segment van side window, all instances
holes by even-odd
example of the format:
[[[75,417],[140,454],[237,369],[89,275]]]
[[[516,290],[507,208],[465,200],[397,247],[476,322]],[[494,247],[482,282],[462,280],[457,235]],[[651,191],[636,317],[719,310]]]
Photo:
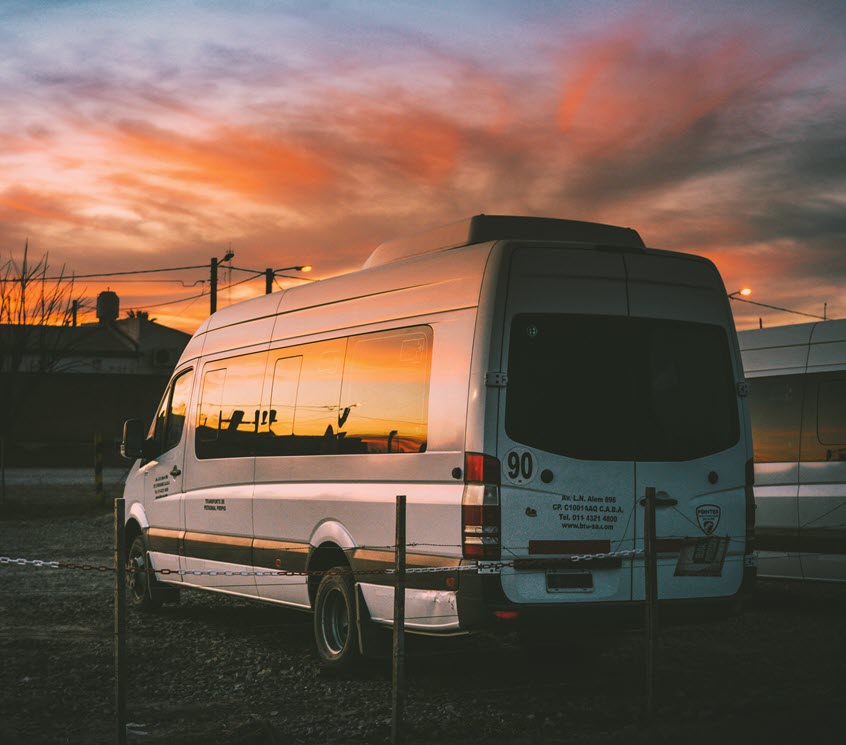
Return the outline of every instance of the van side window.
[[[174,379],[168,388],[161,402],[149,434],[148,439],[152,440],[157,444],[155,457],[175,447],[181,440],[190,399],[193,377],[193,370],[188,370]]]
[[[253,456],[260,417],[260,404],[267,354],[263,352],[211,363],[204,375],[198,414],[195,448],[198,459]]]
[[[819,384],[818,401],[817,435],[820,444],[846,446],[846,379],[832,380],[821,379]],[[842,460],[846,458],[838,457],[828,457],[829,460]]]
[[[428,403],[434,331],[427,325],[330,340],[210,362],[204,370],[196,428],[195,446],[197,458],[339,454],[418,453],[427,450]],[[262,386],[270,389],[262,408]]]
[[[350,338],[338,417],[338,427],[345,435],[340,441],[340,451],[347,453],[386,453],[423,452],[426,448],[429,383],[431,363],[432,329],[428,326],[374,333]]]
[[[207,371],[203,379],[196,436],[198,452],[203,447],[199,443],[210,443],[218,440],[221,427],[223,396],[223,388],[226,376],[226,367]]]
[[[293,423],[293,432],[284,454],[299,455],[332,454],[338,452],[338,424],[341,381],[347,339],[324,341],[297,348],[302,352],[301,370],[296,391],[296,404]],[[275,401],[273,408],[278,408]]]
[[[801,455],[801,462],[821,462],[846,461],[846,375],[842,372],[808,374],[805,378],[806,398],[803,416]]]
[[[751,382],[750,409],[753,431],[754,459],[756,463],[795,462],[799,460],[800,427],[802,410],[804,378],[799,375],[754,378]]]
[[[295,447],[294,438],[294,416],[303,360],[302,354],[276,359],[272,370],[270,404],[269,410],[262,410],[257,447],[257,455],[277,456],[294,454]]]

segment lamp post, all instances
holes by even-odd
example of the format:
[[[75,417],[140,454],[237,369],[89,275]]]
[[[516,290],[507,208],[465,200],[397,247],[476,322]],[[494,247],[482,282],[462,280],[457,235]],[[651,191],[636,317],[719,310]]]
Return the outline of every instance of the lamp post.
[[[227,262],[234,258],[234,253],[230,249],[219,262],[217,258],[211,258],[210,271],[210,314],[216,313],[217,308],[217,296],[218,274],[218,264]]]
[[[787,308],[772,305],[746,299],[738,296],[747,296],[751,294],[752,290],[747,287],[727,294],[728,300],[735,300],[769,309],[822,320],[827,320],[827,303],[824,303],[824,313],[822,316],[794,310]],[[759,323],[762,328],[762,323],[759,318]]]
[[[752,294],[752,289],[745,287],[741,289],[728,294],[729,300],[739,295],[746,297]]]
[[[311,271],[313,267],[310,265],[301,265],[297,266],[292,266],[275,269],[269,268],[265,269],[265,294],[271,294],[273,291],[273,281],[276,273],[284,271],[294,270],[306,273]]]

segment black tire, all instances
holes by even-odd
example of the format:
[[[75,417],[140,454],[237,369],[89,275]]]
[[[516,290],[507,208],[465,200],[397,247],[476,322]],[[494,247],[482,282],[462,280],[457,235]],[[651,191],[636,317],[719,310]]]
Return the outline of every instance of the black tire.
[[[326,672],[345,672],[355,667],[360,660],[356,606],[354,585],[348,567],[335,567],[329,572],[339,572],[338,574],[328,573],[322,579],[316,593],[314,608],[314,632],[319,663]]]
[[[136,534],[130,545],[127,556],[127,572],[126,579],[130,605],[142,611],[151,611],[159,609],[164,601],[164,593],[154,574],[147,570],[150,569],[145,541],[141,534]]]

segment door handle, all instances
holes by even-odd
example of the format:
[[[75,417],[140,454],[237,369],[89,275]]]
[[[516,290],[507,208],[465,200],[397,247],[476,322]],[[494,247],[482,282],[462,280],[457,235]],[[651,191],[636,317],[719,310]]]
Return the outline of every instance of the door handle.
[[[177,465],[174,465],[170,472],[170,475],[174,478],[178,477],[181,473],[181,471],[178,467]]]

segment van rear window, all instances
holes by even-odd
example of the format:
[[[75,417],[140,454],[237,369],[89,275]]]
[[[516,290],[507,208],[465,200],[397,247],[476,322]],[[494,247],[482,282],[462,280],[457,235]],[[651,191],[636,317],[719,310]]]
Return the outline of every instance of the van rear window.
[[[514,317],[511,330],[505,420],[506,431],[512,441],[578,459],[620,461],[677,461],[693,459],[727,449],[739,441],[739,423],[728,338],[723,328],[714,325],[656,319],[606,316],[551,314],[522,314]]]

